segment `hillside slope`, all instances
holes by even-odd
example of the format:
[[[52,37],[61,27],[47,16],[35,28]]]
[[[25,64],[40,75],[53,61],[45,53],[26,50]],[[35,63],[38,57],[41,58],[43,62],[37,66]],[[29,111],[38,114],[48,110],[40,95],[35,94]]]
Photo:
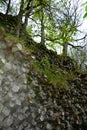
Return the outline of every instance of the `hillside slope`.
[[[3,130],[59,130],[87,130],[87,74],[82,72],[77,72],[76,63],[69,57],[61,56],[50,50],[48,50],[43,46],[39,45],[33,45],[28,43],[29,45],[29,49],[24,49],[20,43],[16,41],[16,36],[14,41],[14,38],[8,38],[10,37],[4,35],[4,31],[2,29],[0,32],[1,33],[0,38],[0,129]]]

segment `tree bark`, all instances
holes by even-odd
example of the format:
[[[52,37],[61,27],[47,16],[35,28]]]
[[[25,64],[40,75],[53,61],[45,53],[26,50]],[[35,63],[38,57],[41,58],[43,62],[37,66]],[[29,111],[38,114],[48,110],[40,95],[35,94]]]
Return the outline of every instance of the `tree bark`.
[[[8,15],[10,7],[11,1],[12,0],[9,0],[7,5],[6,16]]]
[[[41,2],[41,44],[45,44],[45,37],[44,24],[44,15],[43,4]]]
[[[34,1],[35,0],[32,0],[28,2],[25,12],[26,12],[25,17],[24,26],[23,27],[25,28],[23,28],[25,31],[28,24],[28,20],[29,16],[33,9]]]
[[[16,33],[18,37],[20,36],[22,25],[22,20],[24,9],[24,0],[21,0],[20,10],[18,16],[18,21],[17,32]]]
[[[63,46],[63,55],[67,56],[68,46],[68,44],[66,42]]]

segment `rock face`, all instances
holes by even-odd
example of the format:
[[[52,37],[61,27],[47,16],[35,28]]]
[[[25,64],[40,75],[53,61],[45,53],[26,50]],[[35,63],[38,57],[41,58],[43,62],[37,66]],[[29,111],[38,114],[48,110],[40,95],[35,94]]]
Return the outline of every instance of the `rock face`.
[[[53,64],[58,68],[60,68],[69,72],[75,70],[76,68],[75,69],[76,62],[68,56],[59,55],[58,56],[56,52],[46,49],[47,48],[43,45],[38,45],[38,48],[37,46],[36,51],[34,51],[35,56],[36,54],[36,59],[40,61],[43,57],[47,56],[51,64]]]
[[[18,21],[18,15],[14,16],[10,15],[6,16],[6,15],[0,12],[0,24],[4,25],[5,28],[8,33],[9,33],[9,30],[11,34],[15,34],[16,28],[14,27],[17,27]]]
[[[85,78],[84,82],[80,75],[78,75],[77,79],[73,79],[70,83],[70,87],[67,89],[58,90],[58,86],[48,83],[47,78],[44,76],[39,75],[36,71],[32,69],[31,65],[31,61],[36,59],[32,55],[30,56],[25,55],[21,52],[22,48],[20,44],[13,44],[13,43],[9,41],[8,43],[4,41],[0,42],[0,129],[3,130],[56,130],[87,130],[87,87],[86,85],[87,79],[85,74]]]

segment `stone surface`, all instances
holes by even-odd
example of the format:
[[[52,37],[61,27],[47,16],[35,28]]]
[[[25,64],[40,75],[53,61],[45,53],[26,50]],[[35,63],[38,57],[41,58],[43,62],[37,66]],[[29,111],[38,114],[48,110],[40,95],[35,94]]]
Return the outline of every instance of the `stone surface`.
[[[3,43],[0,43],[0,129],[3,130],[56,130],[86,130],[87,128],[87,86],[85,85],[87,81],[86,75],[84,76],[84,80],[79,74],[77,78],[70,81],[70,87],[67,89],[58,90],[58,86],[54,86],[48,83],[48,80],[43,76],[39,75],[36,71],[32,69],[31,64],[31,59],[34,60],[36,59],[31,57],[34,57],[32,56],[27,57],[27,56],[22,54],[20,50],[21,50],[22,47],[18,44],[18,49],[16,45],[16,49],[12,49],[8,55],[4,55],[8,52],[5,51],[7,45],[4,41]],[[9,47],[9,42],[8,44]],[[11,45],[12,47],[12,42]]]

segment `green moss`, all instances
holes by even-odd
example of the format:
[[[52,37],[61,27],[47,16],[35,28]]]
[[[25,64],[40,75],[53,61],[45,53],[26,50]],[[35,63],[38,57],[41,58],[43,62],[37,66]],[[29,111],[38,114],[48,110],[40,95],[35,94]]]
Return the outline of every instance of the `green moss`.
[[[18,37],[9,33],[5,33],[5,38],[7,41],[11,41],[17,43],[19,42],[23,44],[24,42],[24,41],[22,38],[18,38]]]
[[[57,66],[50,64],[50,63],[47,56],[43,57],[45,58],[41,58],[43,59],[40,61],[33,62],[33,65],[36,70],[41,74],[47,76],[48,82],[51,84],[56,85],[60,88],[66,88],[70,85],[68,85],[69,75],[67,72],[59,68],[59,69],[55,67]],[[73,79],[73,74],[72,77]]]

